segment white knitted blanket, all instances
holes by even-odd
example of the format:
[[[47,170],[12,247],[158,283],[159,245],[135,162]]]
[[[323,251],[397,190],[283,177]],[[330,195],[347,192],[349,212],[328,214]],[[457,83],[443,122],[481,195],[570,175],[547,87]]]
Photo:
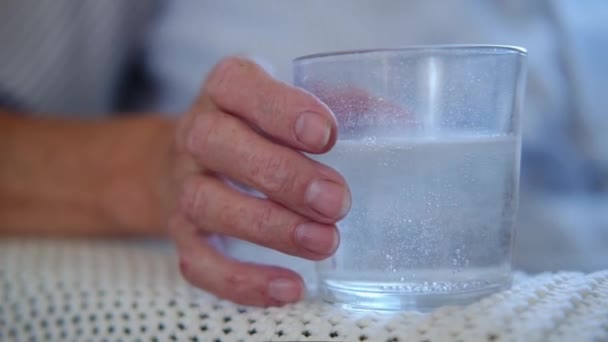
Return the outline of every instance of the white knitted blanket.
[[[392,313],[349,311],[323,303],[314,298],[280,308],[262,308],[240,307],[192,288],[182,280],[177,271],[174,252],[166,244],[117,241],[11,240],[0,240],[0,341],[276,341],[564,341],[608,341],[608,271],[586,274],[566,272],[533,276],[517,275],[512,290],[493,295],[467,307],[444,307],[430,313],[402,312]]]

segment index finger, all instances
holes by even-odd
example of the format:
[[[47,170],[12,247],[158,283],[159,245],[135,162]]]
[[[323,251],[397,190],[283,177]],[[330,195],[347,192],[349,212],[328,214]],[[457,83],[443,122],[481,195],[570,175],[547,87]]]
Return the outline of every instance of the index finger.
[[[215,106],[224,111],[237,116],[253,125],[266,134],[293,148],[312,153],[323,153],[329,150],[334,144],[337,138],[337,125],[336,120],[330,109],[313,95],[302,89],[294,87],[279,81],[270,76],[261,66],[250,60],[238,57],[227,57],[220,61],[209,75],[204,87],[204,94]]]

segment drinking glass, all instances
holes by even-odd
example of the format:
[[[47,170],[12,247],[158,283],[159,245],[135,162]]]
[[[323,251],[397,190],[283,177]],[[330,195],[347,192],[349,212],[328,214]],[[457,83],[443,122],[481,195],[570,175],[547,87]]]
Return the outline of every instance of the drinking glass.
[[[466,304],[486,295],[509,287],[511,283],[511,251],[518,193],[521,141],[520,118],[525,79],[526,51],[520,47],[475,45],[471,46],[421,46],[398,49],[374,50],[319,54],[297,58],[294,62],[294,84],[312,93],[330,106],[338,121],[338,141],[330,152],[310,157],[336,169],[344,176],[352,192],[351,212],[337,224],[341,235],[341,244],[334,256],[317,264],[318,288],[323,300],[353,308],[389,310],[407,309],[426,310],[446,304]]]

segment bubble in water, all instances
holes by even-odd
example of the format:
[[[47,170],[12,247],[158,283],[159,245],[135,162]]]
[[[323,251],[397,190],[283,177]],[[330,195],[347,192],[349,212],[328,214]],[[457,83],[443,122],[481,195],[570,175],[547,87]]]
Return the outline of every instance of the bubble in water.
[[[364,144],[367,146],[375,146],[376,144],[376,137],[374,136],[369,136],[364,139]]]
[[[489,281],[481,281],[477,280],[457,282],[437,282],[435,281],[431,282],[427,281],[421,282],[405,282],[405,277],[402,277],[401,283],[392,283],[378,284],[378,287],[383,290],[396,291],[406,291],[412,293],[445,293],[455,291],[460,291],[470,289],[481,289],[489,285]]]
[[[509,240],[490,239],[495,232],[507,230],[509,225],[504,224],[505,213],[514,202],[505,202],[512,194],[504,194],[505,184],[512,184],[512,167],[507,169],[505,165],[511,165],[515,154],[514,144],[509,141],[490,143],[474,140],[461,142],[448,140],[436,142],[392,140],[375,136],[370,132],[368,137],[357,140],[340,141],[329,154],[315,157],[338,169],[352,186],[354,210],[339,224],[343,231],[343,245],[335,260],[346,260],[336,268],[344,274],[344,279],[333,268],[324,275],[324,279],[353,287],[353,291],[369,287],[371,293],[383,285],[393,289],[420,292],[425,285],[427,291],[457,290],[461,288],[475,289],[474,280],[491,276],[491,272],[503,274],[501,266],[508,255],[504,251]],[[500,160],[490,164],[480,162],[487,159],[486,155],[499,156]],[[477,159],[465,162],[465,152],[474,155]],[[428,277],[424,271],[431,271],[441,276]],[[354,273],[360,281],[349,283]],[[371,269],[375,272],[362,273],[364,269]],[[432,284],[431,280],[447,281]],[[382,167],[385,162],[392,167]],[[419,272],[415,278],[411,274]]]

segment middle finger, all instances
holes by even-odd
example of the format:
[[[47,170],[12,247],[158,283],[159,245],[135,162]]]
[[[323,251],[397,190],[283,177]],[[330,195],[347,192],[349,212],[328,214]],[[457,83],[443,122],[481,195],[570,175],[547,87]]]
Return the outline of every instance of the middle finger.
[[[241,120],[219,111],[214,111],[196,116],[188,133],[187,148],[190,152],[204,168],[224,175],[251,187],[263,193],[271,199],[297,212],[322,223],[334,223],[342,218],[348,212],[351,203],[350,192],[343,177],[334,170],[310,159],[295,150],[273,143],[255,132]]]

